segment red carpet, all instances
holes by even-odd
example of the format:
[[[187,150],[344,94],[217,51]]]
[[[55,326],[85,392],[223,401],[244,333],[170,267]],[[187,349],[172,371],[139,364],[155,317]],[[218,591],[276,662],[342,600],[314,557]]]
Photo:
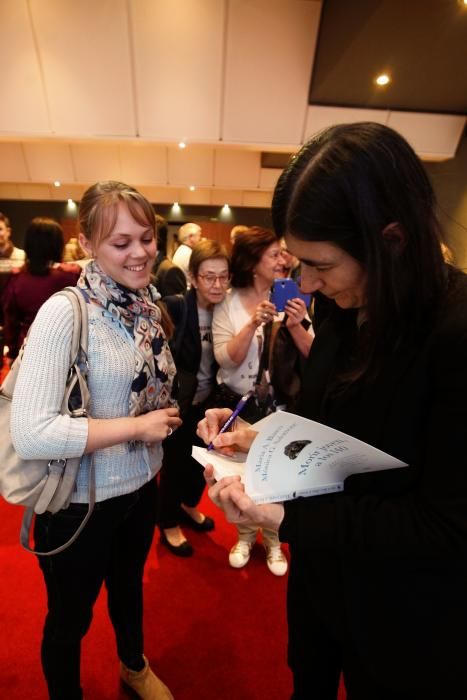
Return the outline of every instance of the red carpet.
[[[274,577],[267,569],[262,548],[256,545],[249,564],[242,570],[230,569],[226,553],[235,539],[235,529],[225,522],[212,504],[205,497],[202,509],[216,518],[216,530],[208,535],[188,533],[196,551],[191,560],[173,557],[156,539],[145,572],[145,623],[146,653],[156,671],[172,690],[176,700],[231,700],[287,700],[291,693],[291,678],[286,664],[285,579]],[[2,625],[0,661],[0,697],[12,700],[46,700],[47,694],[40,667],[39,650],[45,607],[45,598],[41,576],[35,557],[23,551],[17,542],[22,509],[8,505],[0,499],[0,618]],[[86,700],[122,700],[129,696],[120,688],[117,673],[117,659],[112,629],[107,617],[104,591],[98,601],[92,626],[83,644],[82,681]],[[345,700],[343,690],[339,700]]]

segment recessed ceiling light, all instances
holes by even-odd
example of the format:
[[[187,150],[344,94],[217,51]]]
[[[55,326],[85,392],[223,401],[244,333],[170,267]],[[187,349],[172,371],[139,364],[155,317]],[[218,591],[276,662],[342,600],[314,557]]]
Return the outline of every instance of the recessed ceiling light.
[[[193,185],[190,185],[189,188],[190,191],[195,191],[196,189],[197,188]]]
[[[391,79],[389,75],[385,73],[381,73],[383,74],[378,75],[375,80],[376,84],[380,86],[384,86],[390,83]]]
[[[55,187],[59,187],[61,186],[61,182],[57,180],[55,181],[53,182],[55,183],[53,183]]]
[[[230,208],[228,204],[227,203],[223,205],[223,209],[227,211],[228,210],[230,210]]]
[[[186,143],[182,141],[180,143],[179,141],[179,145],[178,143],[180,149],[182,149],[186,148]]]

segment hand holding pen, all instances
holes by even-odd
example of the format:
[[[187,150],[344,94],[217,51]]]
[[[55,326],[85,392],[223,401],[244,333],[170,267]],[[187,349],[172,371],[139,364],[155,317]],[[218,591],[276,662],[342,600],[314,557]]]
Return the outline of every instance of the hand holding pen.
[[[253,394],[253,390],[250,390],[240,399],[231,415],[223,425],[218,433],[219,435],[229,430],[238,416],[245,406]],[[207,447],[208,452],[214,448],[212,440]]]

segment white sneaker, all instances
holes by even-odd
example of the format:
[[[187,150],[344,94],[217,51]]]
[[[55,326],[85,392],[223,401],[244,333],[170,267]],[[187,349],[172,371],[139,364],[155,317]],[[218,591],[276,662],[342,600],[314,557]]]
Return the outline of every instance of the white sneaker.
[[[229,555],[229,564],[234,568],[242,568],[249,562],[251,550],[253,546],[253,542],[246,541],[241,539],[239,539],[237,543],[231,548]]]
[[[282,550],[280,545],[270,545],[272,546],[265,545],[267,566],[272,573],[277,576],[283,576],[287,571],[288,567],[288,563],[283,551]]]

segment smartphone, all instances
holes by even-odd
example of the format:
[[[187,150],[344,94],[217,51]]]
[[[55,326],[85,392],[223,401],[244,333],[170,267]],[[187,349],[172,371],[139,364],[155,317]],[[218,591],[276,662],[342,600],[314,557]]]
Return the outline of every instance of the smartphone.
[[[290,278],[281,278],[279,279],[275,279],[272,287],[270,300],[276,307],[277,311],[284,311],[287,302],[294,298],[302,298],[307,308],[309,307],[311,300],[311,294],[303,294],[294,280]]]

